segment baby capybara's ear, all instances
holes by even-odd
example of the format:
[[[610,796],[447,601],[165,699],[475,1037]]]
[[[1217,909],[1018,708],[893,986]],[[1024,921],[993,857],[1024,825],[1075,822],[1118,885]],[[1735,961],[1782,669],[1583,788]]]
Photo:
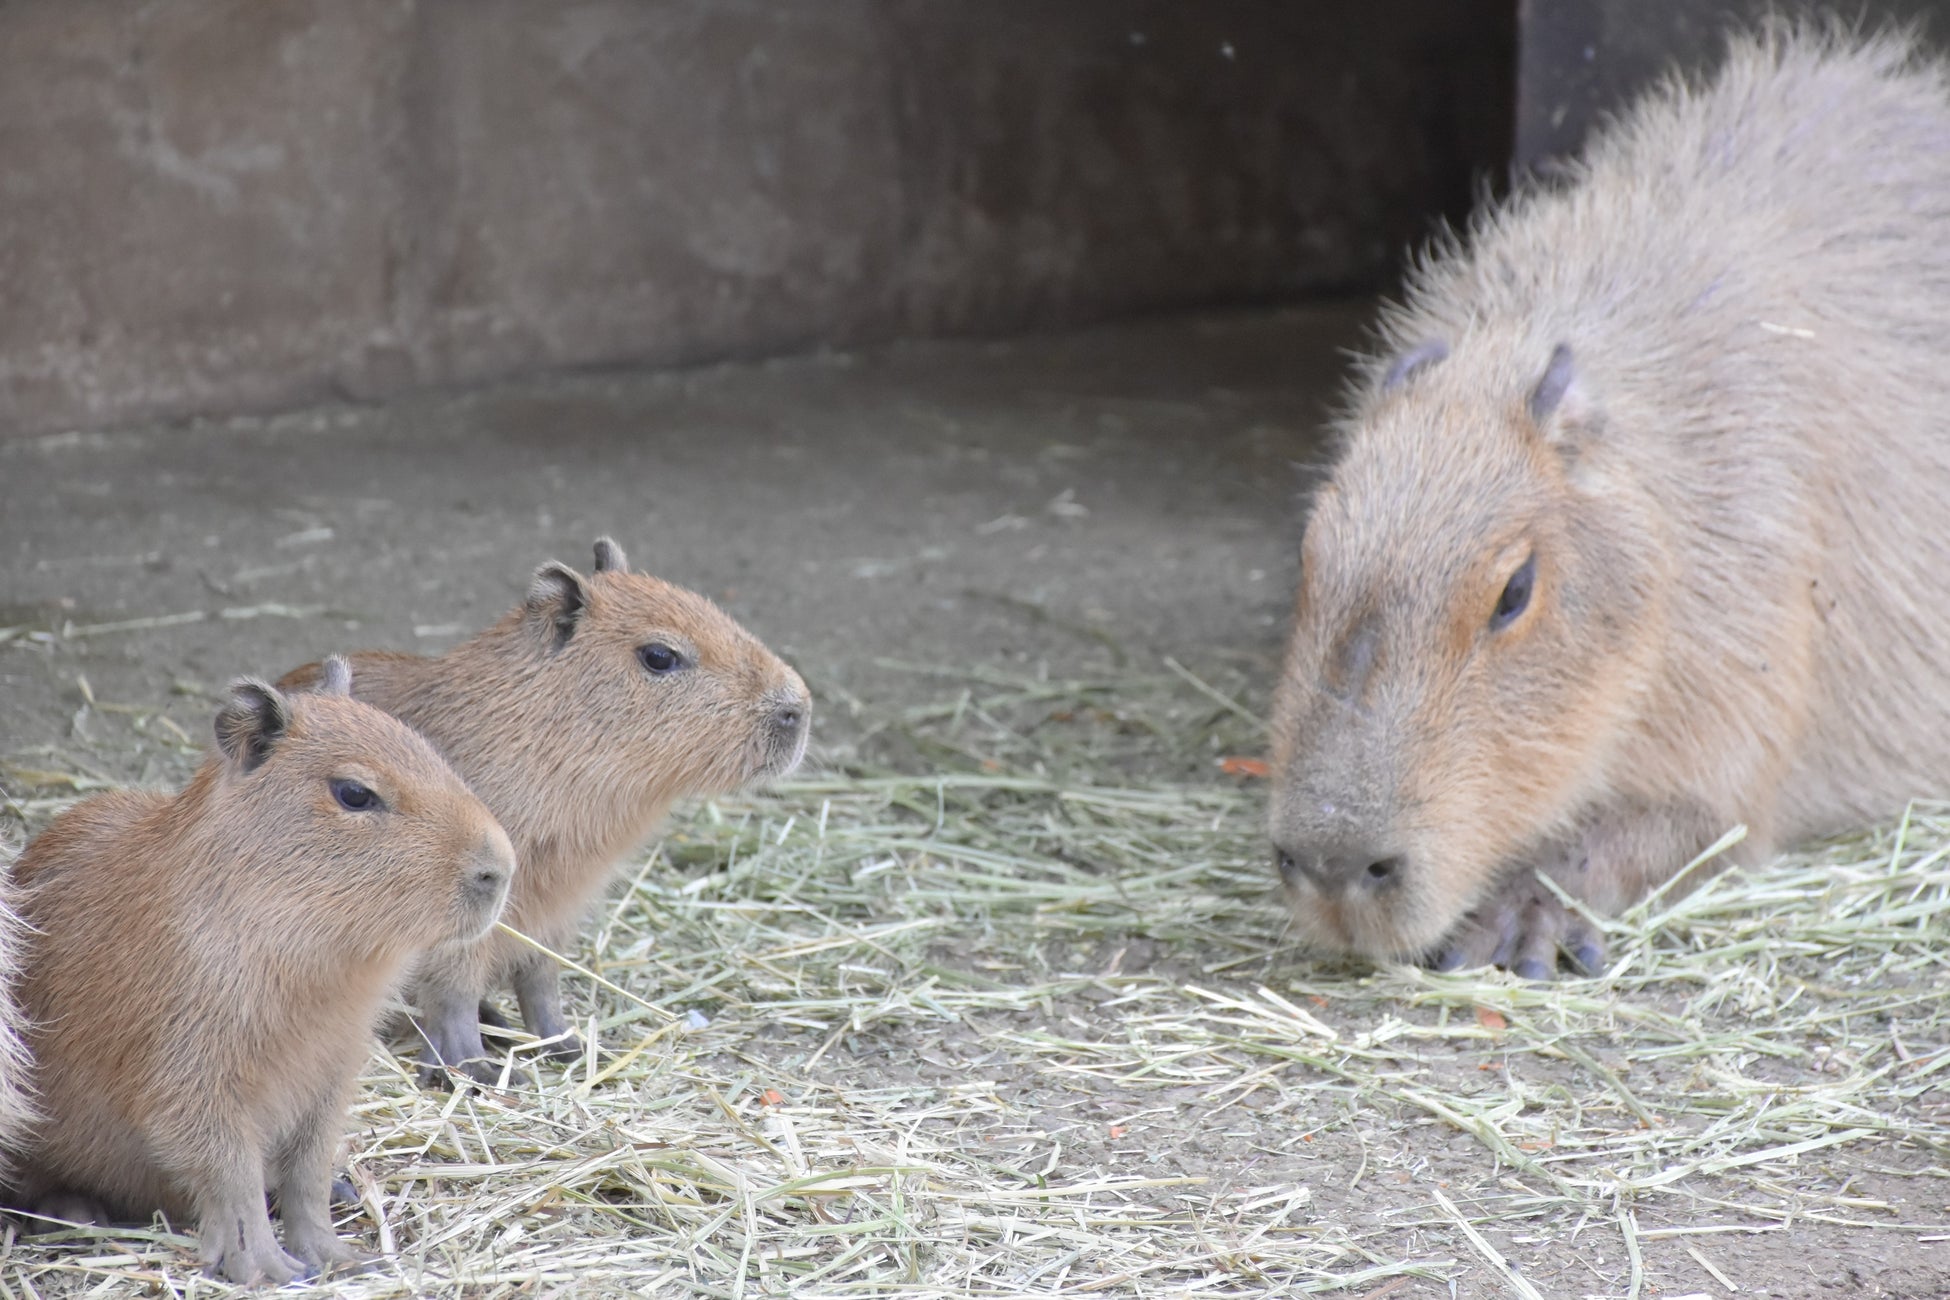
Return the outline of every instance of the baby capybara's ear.
[[[535,572],[526,600],[526,613],[530,619],[537,620],[546,628],[555,649],[565,645],[574,634],[587,603],[588,591],[584,577],[561,562],[550,561]]]
[[[284,695],[260,679],[245,677],[231,683],[229,698],[216,716],[215,733],[219,749],[242,772],[249,772],[260,766],[271,753],[290,725],[289,707]]]
[[[352,670],[348,661],[341,655],[331,655],[323,661],[320,677],[315,690],[321,694],[349,697],[351,693]]]
[[[627,572],[628,568],[627,558],[622,548],[611,538],[606,536],[597,539],[594,545],[594,571],[598,573],[609,572]]]

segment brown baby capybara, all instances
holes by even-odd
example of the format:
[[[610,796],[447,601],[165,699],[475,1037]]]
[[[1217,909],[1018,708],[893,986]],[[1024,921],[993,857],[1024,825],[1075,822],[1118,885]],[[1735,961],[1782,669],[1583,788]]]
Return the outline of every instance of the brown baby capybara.
[[[1569,174],[1489,210],[1458,244],[1432,252],[1381,321],[1382,348],[1354,377],[1339,456],[1314,499],[1304,535],[1294,631],[1274,710],[1273,842],[1302,936],[1321,948],[1455,966],[1490,961],[1536,978],[1555,971],[1561,951],[1588,969],[1603,961],[1601,940],[1537,881],[1538,870],[1601,915],[1638,901],[1739,824],[1748,829],[1736,863],[1891,812],[1950,785],[1950,342],[1950,82],[1907,42],[1775,26],[1737,39],[1710,81],[1670,81],[1598,135]]]
[[[482,633],[438,657],[374,651],[353,656],[357,696],[391,712],[430,740],[506,825],[522,864],[503,919],[507,926],[559,952],[567,947],[622,856],[643,843],[676,800],[718,794],[793,770],[805,751],[811,702],[802,679],[720,609],[700,595],[628,569],[623,551],[607,537],[596,542],[594,572],[586,576],[554,561],[539,568],[524,602]],[[410,989],[428,1049],[428,1080],[437,1066],[458,1068],[484,1083],[499,1078],[480,1035],[483,997],[511,984],[527,1029],[569,1060],[582,1050],[562,1011],[556,963],[518,939],[497,931],[477,942],[444,944],[419,962]],[[289,673],[280,685],[296,690],[315,680],[315,664]]]
[[[499,915],[516,859],[495,819],[423,738],[381,711],[348,698],[348,667],[328,659],[317,693],[289,697],[251,678],[236,682],[216,719],[217,749],[178,795],[118,790],[72,807],[31,842],[17,866],[21,915],[32,928],[20,984],[43,1119],[31,1129],[9,1182],[13,1203],[54,1218],[145,1219],[157,1210],[197,1227],[209,1271],[237,1283],[276,1283],[365,1259],[335,1235],[327,1204],[332,1162],[350,1095],[383,1003],[416,955],[440,940],[477,938]],[[266,1191],[276,1194],[286,1229],[281,1250],[267,1216]]]

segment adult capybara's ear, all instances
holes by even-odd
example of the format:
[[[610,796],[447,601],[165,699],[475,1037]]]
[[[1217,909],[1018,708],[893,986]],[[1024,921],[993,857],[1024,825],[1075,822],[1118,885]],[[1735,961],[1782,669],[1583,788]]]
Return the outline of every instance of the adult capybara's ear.
[[[612,538],[605,536],[597,539],[594,545],[594,571],[598,573],[609,572],[627,572],[628,566],[627,557],[622,549]]]
[[[331,655],[323,661],[315,692],[322,694],[349,697],[351,693],[352,670],[348,660],[339,655]]]
[[[573,635],[588,601],[587,583],[583,576],[560,562],[550,561],[536,571],[526,599],[527,612],[531,618],[541,621],[548,629],[553,647],[560,649]]]
[[[1418,373],[1441,362],[1449,356],[1450,347],[1444,339],[1432,338],[1423,341],[1394,359],[1384,373],[1380,387],[1383,393],[1396,389],[1406,383]]]
[[[1595,431],[1597,420],[1589,394],[1581,380],[1575,356],[1568,344],[1558,343],[1552,352],[1543,373],[1527,398],[1526,412],[1544,442],[1571,452],[1585,435]]]
[[[246,677],[234,681],[229,688],[229,698],[215,717],[215,733],[219,749],[242,772],[250,772],[263,763],[289,728],[290,714],[287,700],[277,689],[258,679]]]

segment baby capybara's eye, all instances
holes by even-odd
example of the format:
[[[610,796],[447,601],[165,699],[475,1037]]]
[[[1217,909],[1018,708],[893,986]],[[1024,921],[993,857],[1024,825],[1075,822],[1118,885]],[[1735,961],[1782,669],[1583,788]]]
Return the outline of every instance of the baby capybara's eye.
[[[337,802],[344,809],[351,812],[371,811],[382,807],[382,802],[376,792],[358,781],[349,779],[333,779],[329,785]]]

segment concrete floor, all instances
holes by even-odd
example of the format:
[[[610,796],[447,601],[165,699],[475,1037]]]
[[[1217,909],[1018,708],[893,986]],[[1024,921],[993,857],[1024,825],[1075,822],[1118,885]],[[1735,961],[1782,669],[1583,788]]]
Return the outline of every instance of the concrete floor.
[[[1296,461],[1317,460],[1316,429],[1362,315],[1352,308],[1159,320],[1062,336],[991,343],[940,343],[662,374],[606,373],[269,417],[0,442],[0,757],[18,769],[84,771],[119,780],[177,780],[190,763],[170,724],[201,740],[221,683],[240,672],[270,675],[327,651],[377,646],[437,651],[511,607],[543,559],[587,566],[592,538],[613,533],[638,567],[711,594],[802,669],[820,702],[815,733],[828,752],[847,748],[863,717],[945,689],[911,668],[995,665],[1064,674],[1173,656],[1190,665],[1228,665],[1263,690],[1277,656],[1297,539],[1291,518]]]
[[[1167,654],[1261,707],[1276,666],[1298,540],[1293,520],[1294,462],[1318,463],[1317,429],[1364,313],[1341,309],[1167,320],[1010,343],[925,343],[866,353],[662,374],[603,374],[224,423],[0,442],[0,837],[18,836],[4,796],[61,789],[63,775],[172,785],[194,764],[224,680],[243,671],[269,675],[333,649],[381,646],[437,651],[510,608],[544,558],[586,566],[593,537],[614,533],[638,566],[710,593],[801,667],[818,697],[815,740],[829,756],[845,756],[906,705],[944,700],[971,669],[1075,675],[1154,672]],[[1403,1118],[1386,1105],[1345,1123],[1329,1088],[1318,1113],[1180,1117],[1187,1129],[1164,1146],[1186,1169],[1317,1187],[1320,1221],[1349,1224],[1402,1257],[1431,1255],[1427,1202],[1407,1168],[1477,1187],[1502,1160],[1459,1133],[1406,1139]],[[942,1079],[977,1069],[1062,1140],[1068,1163],[1113,1166],[1099,1104],[1110,1086],[1041,1075],[1035,1063],[991,1059],[978,1025],[959,1039],[893,1023],[833,1049],[825,1073],[873,1084],[940,1048]],[[1800,1224],[1778,1238],[1712,1240],[1751,1294],[1939,1294],[1929,1249],[1837,1226]],[[1879,1147],[1864,1166],[1823,1162],[1808,1177],[1929,1216],[1925,1174],[1882,1169]],[[1579,1249],[1534,1235],[1515,1238],[1552,1295],[1598,1277]],[[1673,1291],[1707,1283],[1683,1237],[1646,1243],[1647,1277]],[[1455,1241],[1465,1289],[1423,1279],[1401,1296],[1502,1294]],[[1443,1048],[1441,1069],[1504,1069]],[[1380,1011],[1341,1009],[1349,1034]],[[774,1065],[802,1049],[783,1039],[766,1048]],[[1120,1017],[1076,1002],[1064,1015]],[[1391,1171],[1362,1182],[1373,1157]]]

